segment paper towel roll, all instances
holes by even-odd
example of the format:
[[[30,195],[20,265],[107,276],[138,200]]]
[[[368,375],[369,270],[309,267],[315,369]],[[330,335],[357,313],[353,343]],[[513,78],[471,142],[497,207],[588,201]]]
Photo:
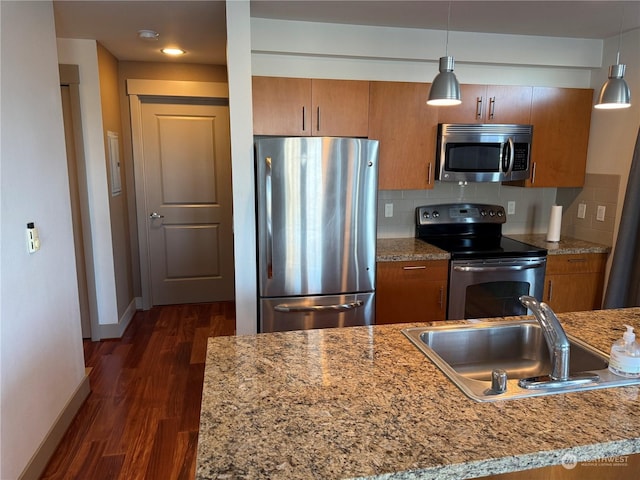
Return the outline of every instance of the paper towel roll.
[[[548,227],[548,231],[546,239],[547,242],[559,242],[560,240],[561,227],[562,215],[562,206],[553,205],[551,209],[550,218]]]

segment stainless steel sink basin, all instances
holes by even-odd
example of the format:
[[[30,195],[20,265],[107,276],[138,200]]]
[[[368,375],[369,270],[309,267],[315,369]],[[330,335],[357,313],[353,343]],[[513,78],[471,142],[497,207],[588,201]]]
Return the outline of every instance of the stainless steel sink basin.
[[[596,381],[588,381],[578,385],[559,382],[551,382],[533,390],[522,388],[518,385],[518,379],[548,375],[551,371],[550,354],[541,328],[536,321],[517,321],[489,322],[403,329],[404,334],[430,359],[469,397],[478,401],[492,401],[571,392],[601,388],[640,384],[640,379],[630,379],[613,374],[607,369],[609,356],[570,335],[570,371],[572,375],[587,372],[595,373],[598,377]],[[506,391],[502,392],[492,389],[492,372],[501,370],[507,373]]]

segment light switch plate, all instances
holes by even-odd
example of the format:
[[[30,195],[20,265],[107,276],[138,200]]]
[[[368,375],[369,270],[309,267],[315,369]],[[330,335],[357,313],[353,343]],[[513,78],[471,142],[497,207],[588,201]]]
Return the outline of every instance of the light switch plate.
[[[385,217],[388,218],[393,217],[393,203],[386,203],[385,206]]]
[[[507,206],[507,213],[508,215],[512,215],[515,214],[516,204],[516,202],[514,201],[508,201]]]
[[[580,203],[579,205],[578,203],[577,217],[581,219],[584,219],[586,215],[586,206],[588,206],[584,203]]]
[[[599,205],[597,208],[596,220],[599,221],[605,221],[606,206]]]
[[[33,253],[37,252],[40,248],[40,242],[39,235],[38,231],[33,222],[29,222],[27,225],[27,245],[29,253]]]

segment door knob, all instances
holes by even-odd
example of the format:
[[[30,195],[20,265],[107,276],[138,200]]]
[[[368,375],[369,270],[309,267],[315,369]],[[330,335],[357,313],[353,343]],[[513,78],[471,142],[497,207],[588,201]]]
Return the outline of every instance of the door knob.
[[[162,215],[156,212],[152,212],[149,216],[149,218],[153,219],[157,219],[164,218],[164,215]]]

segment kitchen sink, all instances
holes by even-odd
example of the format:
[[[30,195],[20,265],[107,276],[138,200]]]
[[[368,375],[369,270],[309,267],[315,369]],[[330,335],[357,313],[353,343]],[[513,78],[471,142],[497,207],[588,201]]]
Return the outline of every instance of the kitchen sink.
[[[570,344],[570,363],[569,370],[571,375],[587,377],[580,383],[544,381],[533,389],[523,388],[517,383],[521,379],[535,377],[545,378],[551,371],[550,353],[542,330],[536,321],[518,320],[519,321],[489,322],[410,328],[402,330],[412,343],[442,370],[456,386],[472,399],[482,402],[564,393],[587,390],[640,384],[640,379],[631,379],[615,375],[608,370],[608,355],[574,337],[568,336]],[[506,375],[506,390],[496,389],[494,384],[496,372]],[[593,379],[589,379],[585,372],[592,374]]]

